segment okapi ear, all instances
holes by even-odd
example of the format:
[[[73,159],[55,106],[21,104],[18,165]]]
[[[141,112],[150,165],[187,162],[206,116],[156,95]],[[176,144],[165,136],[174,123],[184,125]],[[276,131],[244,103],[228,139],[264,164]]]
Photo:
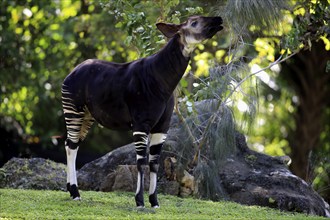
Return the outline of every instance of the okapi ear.
[[[157,27],[166,37],[171,38],[179,31],[180,27],[180,25],[173,24],[161,23],[157,23],[156,25]]]

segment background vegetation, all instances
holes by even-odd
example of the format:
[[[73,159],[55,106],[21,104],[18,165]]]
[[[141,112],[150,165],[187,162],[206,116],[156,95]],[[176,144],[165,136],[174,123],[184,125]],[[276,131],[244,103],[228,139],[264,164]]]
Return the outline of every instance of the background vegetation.
[[[193,102],[207,98],[214,98],[227,108],[235,120],[235,127],[246,135],[251,148],[272,155],[289,155],[292,159],[291,170],[310,184],[329,202],[330,156],[330,83],[329,0],[282,0],[274,1],[266,0],[190,1],[186,0],[130,1],[126,0],[92,1],[85,0],[75,1],[21,1],[5,0],[0,3],[0,159],[2,164],[13,156],[42,156],[58,161],[65,161],[63,144],[65,128],[61,105],[60,88],[63,80],[75,65],[90,57],[117,62],[126,62],[154,53],[164,44],[166,39],[157,31],[154,24],[159,21],[173,22],[178,23],[193,14],[220,15],[224,18],[226,29],[204,45],[199,45],[192,57],[193,61],[180,85],[179,100],[185,108],[180,109],[190,114],[195,114]],[[94,126],[87,139],[80,148],[79,167],[118,146],[131,142],[131,138],[128,132],[114,132]]]

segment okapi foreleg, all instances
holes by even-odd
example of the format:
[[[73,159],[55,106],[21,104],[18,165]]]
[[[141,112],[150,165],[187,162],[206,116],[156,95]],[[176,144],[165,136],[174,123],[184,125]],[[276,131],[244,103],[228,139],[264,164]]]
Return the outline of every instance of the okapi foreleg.
[[[154,208],[158,208],[159,206],[158,200],[157,197],[157,177],[159,166],[159,159],[161,152],[163,144],[164,143],[166,138],[166,134],[160,133],[156,133],[151,135],[150,148],[149,158],[150,176],[149,198],[149,202],[150,202],[152,207]]]
[[[133,132],[133,140],[135,145],[136,151],[136,160],[138,173],[137,180],[137,187],[135,197],[135,199],[137,207],[144,207],[144,199],[143,195],[144,189],[144,180],[143,165],[146,165],[147,161],[147,152],[148,138],[148,134],[144,132]]]

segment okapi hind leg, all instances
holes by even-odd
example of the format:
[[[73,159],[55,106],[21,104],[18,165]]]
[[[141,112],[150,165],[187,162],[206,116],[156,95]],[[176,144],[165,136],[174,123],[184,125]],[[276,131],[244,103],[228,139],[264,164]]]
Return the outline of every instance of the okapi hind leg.
[[[76,172],[76,160],[77,154],[79,147],[79,143],[84,140],[87,134],[89,129],[92,125],[94,121],[94,119],[86,107],[77,107],[74,103],[71,93],[67,90],[65,85],[63,85],[62,90],[62,102],[67,131],[67,140],[65,141],[65,145],[67,160],[67,189],[70,193],[73,200],[80,200],[80,195],[78,190],[78,186]]]
[[[159,160],[163,144],[164,143],[166,138],[166,134],[160,133],[154,133],[156,134],[151,134],[150,148],[149,157],[150,176],[149,197],[149,201],[151,205],[151,207],[155,208],[159,208],[159,203],[157,197],[157,180],[159,165]]]

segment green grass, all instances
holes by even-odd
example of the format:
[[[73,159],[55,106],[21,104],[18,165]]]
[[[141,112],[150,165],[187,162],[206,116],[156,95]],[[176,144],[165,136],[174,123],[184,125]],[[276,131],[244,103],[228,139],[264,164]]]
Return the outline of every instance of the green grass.
[[[46,191],[28,190],[6,189],[0,189],[0,219],[98,219],[225,219],[298,219],[327,219],[321,217],[313,216],[309,216],[302,214],[283,212],[272,209],[253,206],[243,206],[236,203],[228,202],[216,202],[187,198],[183,199],[178,197],[165,195],[159,195],[161,207],[159,209],[145,208],[141,209],[135,208],[134,193],[114,192],[109,193],[86,191],[81,191],[82,201],[72,201],[69,197],[68,193],[60,191]]]

